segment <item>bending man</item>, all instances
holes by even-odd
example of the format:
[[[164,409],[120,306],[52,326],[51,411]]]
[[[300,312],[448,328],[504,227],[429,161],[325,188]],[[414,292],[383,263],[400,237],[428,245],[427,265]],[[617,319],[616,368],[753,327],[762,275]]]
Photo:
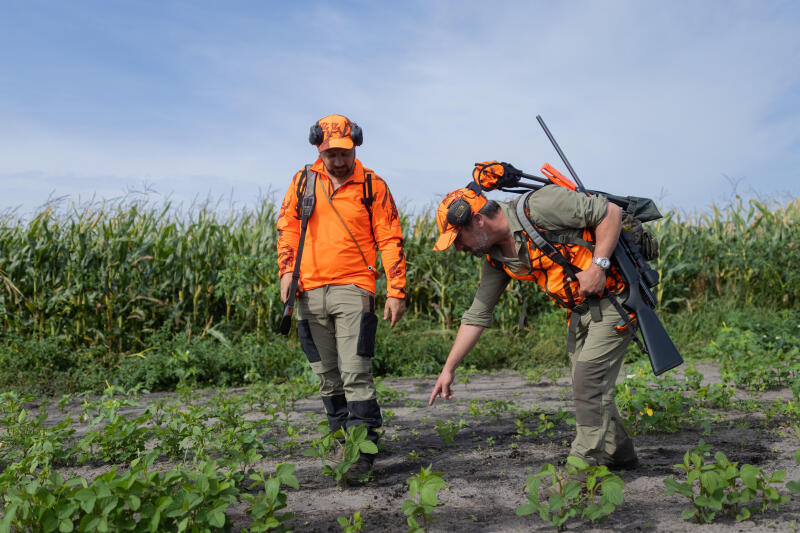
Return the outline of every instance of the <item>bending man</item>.
[[[475,184],[448,194],[438,207],[437,222],[441,233],[433,249],[441,252],[454,244],[456,249],[484,257],[480,282],[472,305],[463,316],[456,338],[429,400],[431,406],[437,397],[451,399],[455,370],[477,342],[484,329],[491,326],[493,309],[511,278],[534,281],[559,305],[568,309],[569,319],[567,350],[570,358],[577,431],[570,453],[592,464],[624,469],[635,468],[638,462],[633,445],[622,424],[614,402],[614,386],[628,345],[632,339],[631,331],[618,331],[615,327],[621,318],[611,299],[617,296],[624,302],[625,287],[621,277],[609,260],[617,243],[621,226],[621,209],[601,196],[590,197],[556,185],[546,186],[528,196],[523,212],[535,230],[552,243],[563,258],[580,270],[573,280],[561,265],[539,249],[525,231],[517,215],[516,202],[502,203],[486,199]]]

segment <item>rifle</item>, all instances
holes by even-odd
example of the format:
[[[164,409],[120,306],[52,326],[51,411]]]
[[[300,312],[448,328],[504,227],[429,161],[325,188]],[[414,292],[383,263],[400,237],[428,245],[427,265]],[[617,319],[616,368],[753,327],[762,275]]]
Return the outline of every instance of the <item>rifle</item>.
[[[635,314],[644,342],[644,351],[648,354],[654,374],[659,375],[683,363],[681,356],[655,312],[656,298],[650,289],[658,283],[658,273],[648,265],[626,233],[622,231],[612,257],[614,263],[620,271],[628,286],[628,296],[621,306]],[[587,194],[595,191],[587,191],[541,117],[537,115],[537,120],[567,168],[575,183],[575,190]],[[630,319],[623,310],[621,323],[631,325]],[[619,204],[626,200],[619,197],[611,198],[609,194],[609,200]],[[519,173],[523,177],[529,177],[523,173]],[[634,338],[638,339],[634,329]]]
[[[314,209],[315,203],[315,194],[316,172],[310,171],[310,165],[306,165],[304,175],[306,182],[305,190],[301,200],[301,229],[293,273],[288,295],[280,325],[280,334],[287,335],[291,329],[293,309],[300,275],[300,267],[308,221]]]

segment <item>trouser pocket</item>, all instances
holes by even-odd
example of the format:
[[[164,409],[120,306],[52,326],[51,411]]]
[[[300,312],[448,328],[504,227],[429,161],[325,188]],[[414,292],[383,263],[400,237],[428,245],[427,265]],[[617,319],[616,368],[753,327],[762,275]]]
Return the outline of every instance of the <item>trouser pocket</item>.
[[[373,357],[375,348],[376,333],[378,322],[377,314],[370,312],[363,312],[361,319],[356,353],[361,356],[368,357]]]
[[[298,320],[298,334],[302,349],[306,355],[309,362],[311,363],[320,362],[321,358],[318,350],[312,338],[308,320]]]

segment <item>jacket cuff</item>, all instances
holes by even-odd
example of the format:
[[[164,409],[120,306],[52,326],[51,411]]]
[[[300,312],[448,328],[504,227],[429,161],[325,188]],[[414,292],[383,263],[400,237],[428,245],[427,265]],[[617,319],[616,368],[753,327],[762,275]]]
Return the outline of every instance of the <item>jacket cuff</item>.
[[[387,297],[402,299],[406,299],[406,295],[405,288],[400,289],[396,288],[389,287],[387,290]]]

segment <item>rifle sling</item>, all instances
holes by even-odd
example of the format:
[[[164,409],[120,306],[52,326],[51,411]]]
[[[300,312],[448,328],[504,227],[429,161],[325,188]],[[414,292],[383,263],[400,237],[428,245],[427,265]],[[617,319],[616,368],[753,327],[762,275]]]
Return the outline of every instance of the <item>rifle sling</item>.
[[[300,212],[302,219],[300,223],[300,239],[297,244],[297,255],[294,262],[294,272],[292,272],[292,281],[296,281],[300,279],[300,261],[303,257],[303,248],[305,244],[306,231],[308,228],[308,220],[314,211],[314,207],[317,203],[315,192],[317,185],[317,173],[311,170],[311,165],[306,165],[303,175],[300,179],[305,178],[306,182],[305,190],[300,200]]]
[[[290,290],[289,298],[286,303],[290,305],[289,302],[293,303],[296,290],[300,275],[300,267],[304,245],[305,237],[309,219],[313,212],[316,203],[315,192],[317,173],[310,170],[311,165],[306,165],[303,174],[300,179],[306,181],[305,190],[300,198],[301,208],[301,229],[292,277],[292,283]]]

